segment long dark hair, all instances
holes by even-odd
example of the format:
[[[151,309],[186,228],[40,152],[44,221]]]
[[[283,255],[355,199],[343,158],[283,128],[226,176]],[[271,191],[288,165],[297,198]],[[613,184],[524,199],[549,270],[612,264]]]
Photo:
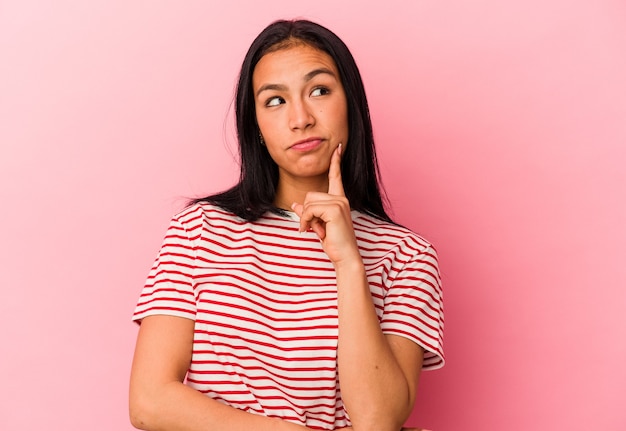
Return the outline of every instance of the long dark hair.
[[[254,221],[268,211],[279,214],[285,213],[273,204],[279,179],[278,168],[265,146],[261,145],[256,118],[252,79],[255,66],[265,54],[300,43],[305,43],[330,55],[338,69],[348,104],[349,142],[342,156],[341,169],[345,193],[351,208],[391,222],[390,218],[386,212],[376,155],[368,105],[362,80],[357,66],[348,48],[338,36],[321,25],[305,20],[279,20],[266,27],[252,43],[243,61],[237,87],[235,113],[241,165],[239,183],[224,192],[193,200],[192,203],[207,202],[214,204],[249,221]]]

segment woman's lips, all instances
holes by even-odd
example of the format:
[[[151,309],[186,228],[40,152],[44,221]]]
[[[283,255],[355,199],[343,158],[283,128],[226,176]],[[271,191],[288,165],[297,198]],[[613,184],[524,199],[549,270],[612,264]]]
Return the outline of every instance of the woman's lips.
[[[290,147],[290,149],[298,151],[310,151],[315,149],[321,145],[323,139],[315,137],[317,138],[310,138],[303,140],[297,142]]]

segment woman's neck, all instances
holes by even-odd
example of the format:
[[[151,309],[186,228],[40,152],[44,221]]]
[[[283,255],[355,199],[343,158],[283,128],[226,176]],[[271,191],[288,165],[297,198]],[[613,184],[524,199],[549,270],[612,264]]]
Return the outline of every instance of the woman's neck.
[[[274,200],[274,205],[278,208],[290,211],[292,203],[303,203],[307,193],[312,192],[321,192],[326,193],[328,190],[328,179],[327,175],[322,177],[309,178],[296,180],[280,178],[279,182]]]

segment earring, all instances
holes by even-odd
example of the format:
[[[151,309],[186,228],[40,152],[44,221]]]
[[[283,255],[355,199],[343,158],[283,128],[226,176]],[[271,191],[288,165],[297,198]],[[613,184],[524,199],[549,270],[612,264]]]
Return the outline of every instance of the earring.
[[[265,146],[265,142],[263,137],[261,133],[262,132],[259,132],[259,136],[260,144],[263,146]]]

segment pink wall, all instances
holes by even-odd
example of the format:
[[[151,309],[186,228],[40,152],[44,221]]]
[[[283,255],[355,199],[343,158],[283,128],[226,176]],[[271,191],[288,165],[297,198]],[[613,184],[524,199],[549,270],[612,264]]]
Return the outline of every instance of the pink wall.
[[[622,1],[571,2],[567,0],[408,2],[319,1],[302,6],[293,1],[248,2],[247,7],[215,6],[209,1],[130,2],[119,0],[0,1],[0,281],[1,285],[0,316],[0,430],[130,430],[126,409],[127,380],[136,330],[129,317],[170,215],[184,204],[184,197],[223,189],[236,179],[231,128],[225,124],[237,68],[249,43],[265,24],[278,17],[306,16],[334,29],[352,47],[366,81],[383,172],[397,218],[434,242],[440,252],[446,296],[446,368],[424,375],[413,422],[440,431],[479,430],[626,430],[626,318],[626,168],[626,4]]]

